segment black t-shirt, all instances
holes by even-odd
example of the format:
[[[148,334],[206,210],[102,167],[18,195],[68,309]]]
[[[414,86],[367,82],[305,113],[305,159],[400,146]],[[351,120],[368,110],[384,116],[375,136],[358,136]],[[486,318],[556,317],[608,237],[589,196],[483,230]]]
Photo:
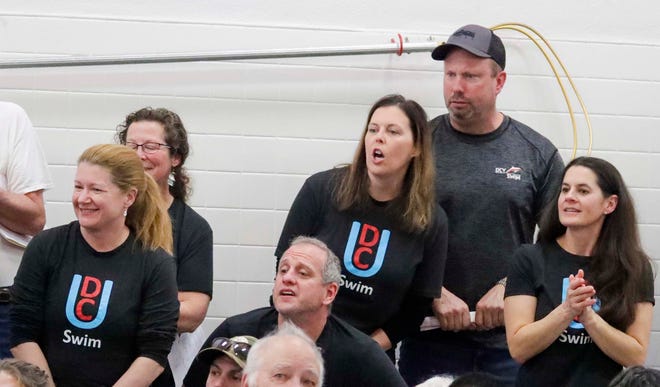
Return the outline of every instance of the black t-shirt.
[[[213,275],[213,239],[212,230],[207,221],[180,199],[174,199],[168,211],[172,222],[174,247],[174,254],[177,266],[177,282],[179,290],[204,293],[212,297]]]
[[[388,324],[392,320],[416,319],[413,328],[417,330],[422,319],[424,310],[416,316],[411,316],[407,313],[399,314],[405,307],[404,303],[409,295],[426,297],[430,305],[430,298],[439,297],[446,258],[447,238],[447,218],[443,210],[437,207],[431,223],[425,232],[413,233],[402,230],[398,216],[393,214],[387,203],[372,202],[366,209],[338,211],[333,198],[333,192],[341,175],[347,171],[346,167],[318,173],[307,179],[291,207],[275,253],[278,261],[294,237],[301,235],[313,236],[325,242],[339,258],[342,264],[342,273],[339,291],[333,305],[333,313],[368,335]],[[399,338],[390,337],[390,341],[396,342]]]
[[[36,236],[27,247],[13,286],[15,301],[11,311],[12,333],[12,347],[27,342],[36,342],[43,351],[57,386],[109,386],[115,383],[137,357],[149,357],[164,366],[176,332],[179,305],[175,280],[175,269],[172,257],[161,250],[154,251],[144,250],[131,234],[123,244],[109,252],[96,252],[82,237],[78,221],[44,231]]]
[[[213,241],[212,230],[206,220],[183,201],[175,198],[169,208],[168,212],[172,223],[173,235],[173,248],[177,269],[177,283],[179,291],[199,292],[212,296],[213,268]],[[169,364],[151,385],[154,387],[172,387],[176,384]],[[177,351],[177,346],[173,346],[173,351]]]
[[[398,387],[407,386],[390,360],[381,348],[372,339],[336,317],[330,316],[321,334],[316,343],[320,348],[324,359],[325,373],[325,379],[324,386],[329,387],[353,386],[370,387]],[[208,348],[216,337],[225,337],[229,338],[241,335],[249,335],[260,338],[277,328],[278,313],[273,307],[265,307],[226,319],[207,339],[202,348]],[[184,386],[189,387],[201,387],[205,385],[209,370],[208,365],[195,358],[184,380]]]
[[[574,320],[549,347],[524,363],[518,373],[517,386],[606,386],[613,377],[621,370],[622,366],[604,354],[592,340],[583,325]],[[557,243],[548,244],[524,245],[516,251],[509,273],[505,296],[526,295],[536,297],[537,303],[535,321],[542,319],[563,302],[568,284],[569,275],[577,273],[579,269],[584,269],[585,279],[589,279],[590,258],[571,254],[562,249]],[[644,288],[644,298],[638,302],[650,302],[654,304],[652,271],[649,264],[645,282],[639,285]]]

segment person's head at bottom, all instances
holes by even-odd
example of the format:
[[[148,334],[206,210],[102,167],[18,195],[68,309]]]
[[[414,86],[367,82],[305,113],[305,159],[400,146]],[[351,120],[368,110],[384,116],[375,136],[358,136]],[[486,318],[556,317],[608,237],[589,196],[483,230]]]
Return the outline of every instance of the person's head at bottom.
[[[45,372],[38,367],[34,365],[18,359],[2,359],[0,362],[0,387],[48,387],[48,377]]]
[[[622,370],[610,383],[607,387],[645,387],[660,386],[660,370],[641,366],[634,366]]]
[[[197,356],[199,360],[209,365],[209,372],[206,383],[206,387],[240,387],[243,370],[246,364],[248,353],[257,339],[251,336],[236,336],[231,338],[219,337],[215,338],[210,347],[203,349]]]
[[[242,387],[295,386],[321,387],[323,383],[324,368],[322,355],[314,343],[302,330],[291,323],[286,322],[277,331],[259,340],[252,348],[249,354],[242,379]]]

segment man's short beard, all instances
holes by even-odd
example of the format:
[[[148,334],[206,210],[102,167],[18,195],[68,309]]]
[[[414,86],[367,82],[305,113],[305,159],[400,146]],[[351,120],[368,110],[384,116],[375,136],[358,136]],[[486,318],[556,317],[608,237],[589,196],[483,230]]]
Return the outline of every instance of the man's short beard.
[[[451,118],[458,121],[462,121],[471,118],[473,111],[456,112],[451,109],[448,109]]]

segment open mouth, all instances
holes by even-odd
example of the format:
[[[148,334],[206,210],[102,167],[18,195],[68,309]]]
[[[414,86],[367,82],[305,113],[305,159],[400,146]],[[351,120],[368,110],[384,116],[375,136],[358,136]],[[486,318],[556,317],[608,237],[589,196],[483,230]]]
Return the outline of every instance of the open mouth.
[[[286,289],[281,291],[280,290],[280,295],[287,296],[295,296],[295,293],[293,291]]]
[[[372,156],[376,159],[380,159],[384,158],[384,155],[380,149],[375,149],[372,154]]]

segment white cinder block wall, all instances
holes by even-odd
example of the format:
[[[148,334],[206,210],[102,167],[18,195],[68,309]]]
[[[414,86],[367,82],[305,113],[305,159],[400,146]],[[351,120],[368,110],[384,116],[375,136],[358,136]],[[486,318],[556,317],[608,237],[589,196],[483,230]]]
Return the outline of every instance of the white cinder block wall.
[[[144,106],[166,107],[179,112],[191,134],[192,154],[187,165],[194,179],[193,206],[209,221],[214,231],[214,298],[204,327],[209,331],[225,317],[266,304],[274,271],[273,248],[293,197],[308,174],[349,161],[371,104],[382,95],[396,92],[419,101],[432,116],[443,112],[441,63],[432,61],[429,54],[381,55],[303,59],[0,70],[0,98],[24,106],[38,130],[56,186],[46,194],[49,228],[74,219],[70,203],[76,157],[91,144],[113,141],[116,126],[127,113]],[[658,93],[660,89],[660,25],[652,15],[660,13],[660,2],[556,1],[551,4],[514,0],[487,3],[471,0],[455,3],[424,1],[361,1],[302,2],[293,0],[207,1],[190,2],[163,0],[156,2],[117,0],[105,3],[65,0],[54,3],[4,0],[0,12],[0,61],[40,56],[164,54],[281,48],[346,46],[384,44],[400,32],[412,42],[441,41],[462,24],[477,23],[489,26],[516,20],[536,28],[550,40],[572,74],[588,108],[593,124],[593,155],[609,159],[622,171],[637,201],[643,244],[653,259],[660,260],[660,157]],[[573,137],[565,103],[540,52],[521,33],[501,31],[508,51],[508,81],[499,101],[500,109],[538,129],[558,146],[566,160],[570,159]],[[660,366],[660,305],[656,309],[648,365]],[[585,121],[578,115],[578,155],[584,155],[588,142]],[[656,279],[656,296],[660,295],[660,279]]]

